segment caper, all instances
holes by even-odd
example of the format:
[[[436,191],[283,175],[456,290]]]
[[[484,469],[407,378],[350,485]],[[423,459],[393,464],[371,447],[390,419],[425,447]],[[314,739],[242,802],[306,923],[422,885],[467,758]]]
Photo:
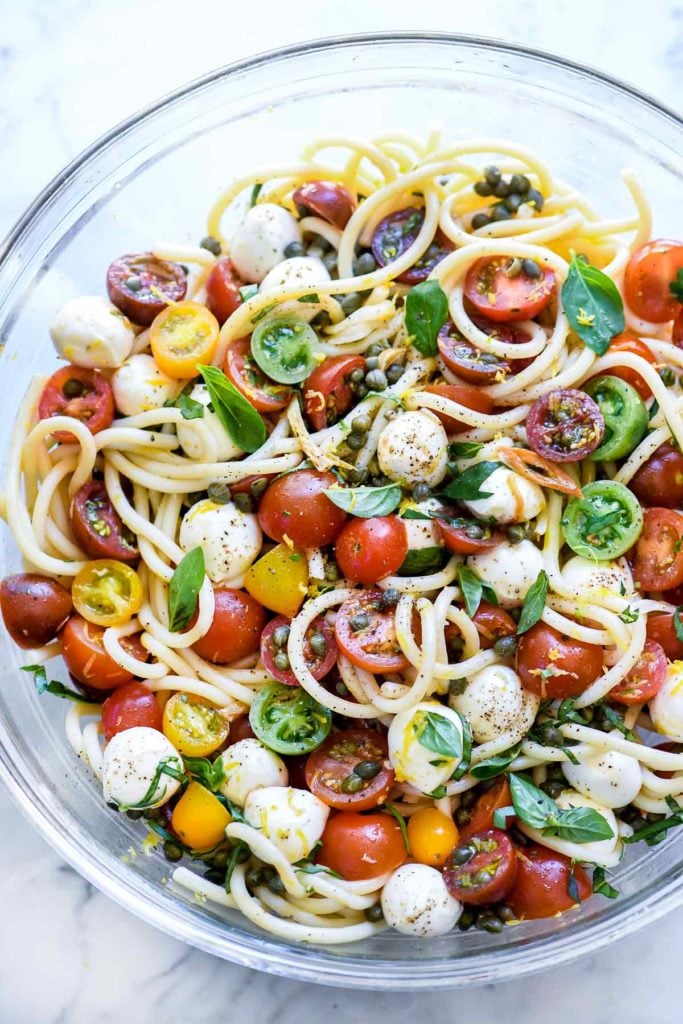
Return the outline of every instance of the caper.
[[[462,827],[470,823],[471,818],[471,814],[467,809],[463,807],[459,807],[456,812],[455,816],[456,824]]]
[[[315,326],[319,329],[326,327],[330,325],[332,321],[330,315],[327,310],[322,310],[317,314],[312,322]]]
[[[485,533],[485,528],[475,522],[468,524],[465,528],[465,533],[468,538],[473,539],[480,539],[484,537]]]
[[[225,878],[225,872],[212,867],[203,873],[203,877],[212,883],[218,885],[223,885]]]
[[[374,272],[377,266],[373,255],[369,252],[366,252],[359,255],[355,261],[353,269],[355,276],[363,276]]]
[[[379,356],[383,350],[383,346],[376,342],[369,346],[366,352],[366,357]]]
[[[288,259],[302,257],[305,255],[305,246],[299,241],[295,240],[287,244],[284,249],[284,256]]]
[[[230,851],[226,849],[221,849],[216,852],[213,857],[213,867],[220,868],[226,869],[230,855]]]
[[[562,746],[564,741],[563,735],[560,729],[551,722],[545,722],[540,726],[538,731],[540,736],[540,740],[543,745],[550,746]]]
[[[542,784],[540,788],[549,796],[553,799],[557,799],[559,797],[566,787],[562,782],[556,781],[550,781],[548,780]]]
[[[324,658],[328,651],[328,645],[324,635],[320,632],[314,632],[308,635],[308,640],[309,644],[312,651],[318,658]]]
[[[238,510],[244,513],[249,513],[253,511],[254,504],[251,495],[246,493],[241,492],[234,495],[233,500],[234,504]]]
[[[507,537],[511,544],[516,544],[525,539],[527,535],[527,530],[524,524],[512,524],[506,528],[506,533]]]
[[[366,442],[366,436],[352,432],[346,437],[345,441],[349,448],[354,451],[360,450]]]
[[[397,604],[400,598],[400,592],[394,588],[388,588],[382,592],[382,595],[380,600],[381,608],[385,609],[393,607]]]
[[[526,276],[532,279],[537,279],[541,277],[542,272],[540,266],[534,259],[527,258],[522,261],[522,268]]]
[[[547,766],[547,778],[551,781],[564,781],[564,774],[561,765],[558,763],[552,763]]]
[[[360,612],[352,615],[349,619],[349,626],[353,632],[359,632],[368,628],[370,621],[369,617],[366,613]]]
[[[458,929],[461,931],[466,931],[472,928],[475,924],[477,919],[478,913],[473,907],[465,907],[458,921]]]
[[[475,872],[472,877],[472,882],[475,886],[479,886],[484,884],[489,881],[490,875],[488,871],[484,868]]]
[[[363,380],[365,375],[363,369],[359,367],[353,370],[349,376],[350,381],[353,383],[359,383]]]
[[[379,356],[370,356],[366,358],[366,371],[377,369],[379,366]]]
[[[360,399],[364,398],[368,394],[369,388],[365,383],[360,383],[355,387],[356,394]]]
[[[542,211],[544,203],[544,197],[539,190],[531,188],[525,197],[525,201],[530,204],[533,205],[538,212]]]
[[[476,851],[473,845],[464,845],[455,848],[451,855],[451,857],[455,865],[460,866],[467,864],[474,856]]]
[[[494,934],[500,933],[503,928],[503,922],[495,915],[489,911],[485,911],[478,916],[475,926],[478,930],[482,930]]]
[[[412,494],[413,498],[416,502],[420,502],[428,500],[431,496],[431,489],[425,482],[419,482],[414,486]]]
[[[272,635],[272,640],[276,647],[283,648],[287,645],[290,633],[290,629],[289,625],[284,624],[276,627]]]
[[[491,165],[484,168],[484,178],[488,184],[494,187],[501,181],[501,172],[496,166]]]
[[[340,680],[335,683],[335,691],[339,696],[346,697],[349,692],[347,686]]]
[[[212,253],[213,255],[218,256],[221,254],[221,244],[215,237],[208,235],[201,239],[200,243],[200,247]]]
[[[138,820],[143,817],[143,811],[140,809],[131,809],[126,812],[126,816],[131,820]]]
[[[327,252],[333,248],[326,238],[321,235],[315,235],[313,239],[313,246],[316,246],[323,253]]]
[[[395,384],[403,375],[406,369],[399,363],[392,363],[385,371],[387,379],[389,384]]]
[[[334,582],[340,578],[340,573],[337,565],[333,562],[329,562],[325,565],[324,572],[324,577],[327,582]]]
[[[284,895],[286,892],[286,888],[282,880],[278,874],[276,874],[267,882],[268,889],[273,893],[277,895]]]
[[[278,651],[273,658],[274,663],[277,669],[281,671],[288,671],[290,668],[290,663],[288,655],[285,651]]]
[[[266,883],[275,876],[276,872],[275,868],[270,865],[264,865],[261,869],[262,880]]]
[[[370,417],[364,414],[360,414],[352,419],[351,424],[352,430],[359,434],[367,434],[372,425],[372,421]]]
[[[252,496],[256,501],[260,498],[267,488],[269,482],[267,478],[257,478],[250,486],[250,491]]]
[[[477,802],[479,797],[478,789],[475,787],[464,792],[461,796],[460,806],[470,810]]]
[[[367,470],[361,467],[353,467],[347,470],[346,477],[348,481],[353,484],[361,484],[367,479]]]
[[[166,840],[163,845],[163,851],[165,859],[171,862],[177,862],[181,860],[184,852],[181,846],[177,843],[171,840]]]
[[[353,769],[353,773],[363,780],[370,780],[376,777],[382,769],[382,765],[380,761],[366,760],[357,763]]]
[[[496,908],[496,913],[499,919],[504,923],[508,923],[512,921],[517,920],[517,916],[512,908],[506,904],[502,904]]]
[[[340,788],[343,793],[348,794],[353,794],[359,792],[363,787],[363,779],[358,775],[351,773],[342,780]]]
[[[381,905],[382,904],[376,903],[365,910],[364,915],[367,921],[375,923],[382,921],[384,916]]]
[[[476,182],[473,187],[476,194],[482,197],[490,197],[493,193],[493,187],[485,180]]]
[[[263,875],[261,869],[253,867],[245,874],[245,881],[248,888],[253,890],[259,887],[263,882]]]
[[[672,386],[675,382],[676,376],[671,366],[662,366],[658,372],[661,380],[667,387]]]
[[[232,496],[229,486],[223,482],[220,481],[209,484],[207,491],[209,499],[216,504],[226,504],[230,501]]]
[[[522,196],[515,192],[511,192],[505,200],[504,202],[506,209],[512,213],[516,213],[522,204],[523,200]]]
[[[374,369],[367,373],[365,380],[368,387],[373,390],[381,391],[387,388],[388,383],[386,375],[381,369]]]
[[[134,275],[127,278],[124,283],[124,287],[128,290],[134,292],[138,292],[142,289],[143,285],[140,277]]]
[[[491,217],[493,222],[503,221],[511,219],[511,214],[502,203],[494,205],[491,211]]]
[[[491,218],[488,213],[481,211],[474,215],[471,222],[471,226],[473,230],[477,230],[487,226],[491,223]]]
[[[523,194],[527,193],[531,187],[529,179],[525,175],[516,173],[510,177],[510,186],[511,192]]]
[[[494,186],[493,190],[493,194],[498,198],[503,199],[507,197],[510,191],[510,187],[508,182],[501,178],[501,180]]]
[[[458,678],[449,680],[449,694],[453,696],[458,696],[464,693],[468,684],[468,680],[464,678]]]
[[[324,254],[322,258],[322,262],[330,274],[331,275],[337,271],[338,261],[338,255],[336,251],[333,250]],[[343,307],[343,301],[342,303],[342,309]]]
[[[239,865],[243,864],[250,860],[251,852],[248,846],[245,845],[238,851],[236,860]]]
[[[513,636],[504,636],[499,638],[494,642],[493,649],[495,653],[502,658],[513,658],[516,654],[518,643],[517,639]]]
[[[347,316],[359,309],[362,304],[362,296],[357,292],[349,292],[340,300],[340,304],[343,311]]]
[[[85,388],[84,384],[81,381],[74,378],[69,378],[62,387],[62,392],[65,398],[70,399],[77,398],[83,395]]]

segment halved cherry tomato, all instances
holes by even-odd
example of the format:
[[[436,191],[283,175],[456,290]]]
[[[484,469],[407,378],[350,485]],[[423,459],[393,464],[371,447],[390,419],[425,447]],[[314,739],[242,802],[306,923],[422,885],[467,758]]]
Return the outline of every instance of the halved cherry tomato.
[[[607,353],[624,352],[638,356],[650,364],[655,365],[657,361],[651,350],[645,342],[641,341],[633,331],[628,329],[612,339]],[[610,368],[609,373],[620,378],[633,386],[643,400],[651,398],[651,390],[639,373],[629,367],[617,367]]]
[[[96,370],[70,365],[57,370],[47,381],[40,396],[38,407],[38,418],[43,420],[58,416],[68,416],[83,422],[93,435],[109,427],[113,421],[115,406],[112,389],[106,378]],[[53,433],[55,440],[64,443],[72,443],[76,440],[73,434],[64,430]]]
[[[668,613],[658,613],[648,615],[646,629],[648,639],[657,643],[662,647],[667,657],[672,661],[683,659],[683,642],[677,638],[674,626],[674,612]]]
[[[232,383],[257,411],[268,414],[280,411],[286,407],[290,400],[292,392],[291,388],[269,381],[256,364],[251,355],[250,339],[246,337],[235,341],[228,346],[223,368],[226,375]]]
[[[489,830],[494,827],[493,822],[495,811],[505,807],[511,806],[511,794],[508,780],[503,776],[499,776],[480,796],[470,812],[470,821],[460,827],[460,843],[465,845],[473,835]]]
[[[301,548],[326,545],[334,541],[348,518],[346,513],[331,502],[325,495],[326,490],[337,482],[333,474],[310,469],[303,469],[290,472],[278,478],[266,490],[261,500],[258,515],[260,526],[268,536],[278,541],[284,541],[287,537],[295,547]]]
[[[102,703],[102,725],[105,738],[107,742],[116,734],[130,728],[142,726],[162,731],[162,710],[152,691],[142,683],[133,681],[116,688],[113,693]]]
[[[450,320],[439,331],[437,342],[440,355],[447,367],[464,381],[475,384],[490,384],[520,371],[530,363],[530,359],[510,360],[499,357],[488,351],[479,349],[465,338]],[[529,341],[528,335],[520,329],[510,325],[501,325],[476,316],[473,321],[477,327],[493,339],[510,345]]]
[[[378,265],[382,267],[394,261],[408,249],[416,239],[424,221],[425,215],[424,208],[408,207],[389,214],[376,226],[371,243],[372,251]],[[453,250],[453,244],[438,228],[433,240],[423,255],[414,265],[395,279],[411,286],[427,279],[433,268]]]
[[[72,598],[68,591],[52,578],[33,573],[23,573],[6,577],[0,584],[0,609],[6,629],[16,644],[23,649],[39,647],[53,640],[73,610]]]
[[[315,369],[302,385],[305,414],[312,428],[316,431],[334,423],[352,408],[354,401],[354,394],[349,384],[349,376],[356,370],[363,370],[365,366],[365,358],[359,355],[341,355],[328,358]]]
[[[307,630],[303,647],[305,663],[315,679],[322,679],[332,668],[337,661],[338,650],[333,631],[329,623],[323,617],[316,617]],[[269,622],[263,631],[260,642],[261,657],[267,671],[278,681],[290,686],[299,686],[296,675],[290,667],[286,651],[286,635],[283,644],[276,643],[276,631],[284,632],[283,627],[289,627],[291,619],[285,616],[278,616]],[[287,663],[283,668],[278,663],[279,659]]]
[[[70,521],[75,541],[91,559],[114,559],[124,562],[138,562],[139,552],[134,534],[124,525],[110,500],[104,482],[92,480],[81,488],[73,498],[70,509]]]
[[[600,445],[605,433],[605,420],[596,402],[584,392],[574,389],[559,388],[545,394],[534,402],[527,416],[526,429],[529,444],[538,454],[552,462],[573,462],[585,459]]]
[[[322,836],[322,844],[317,857],[317,862],[328,867],[350,881],[366,880],[391,872],[401,865],[408,856],[400,827],[395,819],[387,813],[376,812],[367,814],[352,812],[341,812],[329,818]]]
[[[518,868],[515,884],[507,896],[506,903],[511,906],[518,920],[529,920],[553,917],[577,905],[569,891],[572,872],[576,884],[580,902],[585,902],[592,894],[592,886],[584,869],[578,864],[573,865],[569,858],[537,844],[530,844],[517,849]]]
[[[457,844],[459,836],[458,830],[451,817],[432,807],[427,807],[411,815],[408,820],[407,832],[412,856],[416,862],[442,868],[448,856]]]
[[[626,705],[632,705],[645,703],[653,698],[662,686],[665,678],[667,667],[667,661],[665,651],[660,644],[652,640],[647,640],[642,653],[635,665],[623,680],[609,692],[608,696],[610,700]]]
[[[365,518],[354,518],[345,525],[337,538],[335,546],[335,559],[344,576],[351,581],[372,584],[396,572],[402,564],[408,552],[408,537],[406,527],[401,519],[393,514],[379,517]]]
[[[624,288],[626,301],[631,310],[639,317],[647,321],[658,323],[672,320],[680,308],[669,286],[676,278],[677,272],[683,268],[683,243],[664,239],[658,239],[647,243],[635,252],[629,259],[624,276]]]
[[[556,290],[556,274],[548,267],[539,267],[540,275],[535,278],[528,276],[524,270],[510,278],[506,273],[512,259],[506,256],[482,257],[476,261],[467,272],[464,289],[467,298],[478,312],[496,322],[515,322],[534,318],[549,304]]]
[[[645,508],[644,513],[644,525],[635,547],[634,579],[642,590],[651,591],[667,590],[683,584],[683,517],[678,512],[665,508]]]
[[[437,394],[460,404],[469,409],[486,414],[492,413],[495,404],[488,394],[467,384],[455,385],[445,383],[441,384],[428,385],[423,389],[428,393]],[[468,425],[449,415],[433,410],[435,414],[440,420],[448,434],[456,434],[471,429]]]
[[[134,678],[131,673],[117,664],[104,648],[102,640],[104,629],[88,621],[76,614],[70,617],[60,636],[61,653],[69,671],[76,681],[91,689],[107,691],[131,682]],[[121,647],[129,654],[138,660],[145,662],[149,655],[140,642],[139,636],[121,638]]]
[[[539,621],[521,636],[517,652],[517,670],[524,688],[543,698],[562,699],[578,695],[597,679],[603,668],[603,649],[596,645],[564,636],[557,630]]]
[[[229,723],[227,719],[216,707],[203,697],[181,692],[175,692],[165,705],[163,715],[163,732],[176,749],[184,756],[201,757],[207,756],[220,748],[228,737]]]
[[[294,191],[292,198],[295,203],[343,231],[356,207],[356,202],[349,190],[339,183],[325,180],[314,180],[303,184]]]
[[[544,487],[577,497],[581,497],[582,493],[580,488],[573,478],[556,465],[533,450],[513,447],[500,448],[499,456],[504,463],[515,472],[540,486]]]
[[[171,820],[173,831],[184,844],[194,850],[201,851],[209,850],[224,839],[226,826],[232,821],[231,815],[214,794],[196,781],[191,781],[174,807]]]
[[[304,555],[292,550],[285,544],[280,544],[269,551],[254,563],[246,573],[244,583],[245,589],[265,607],[278,613],[292,617],[297,613],[306,595],[309,576],[307,562]]]
[[[234,719],[230,722],[229,733],[230,744],[238,742],[243,739],[252,738],[256,738],[250,723],[248,714],[243,714]]]
[[[472,856],[462,864],[451,855],[445,865],[443,875],[444,881],[451,894],[463,904],[477,906],[498,902],[504,898],[514,885],[518,868],[515,848],[505,832],[495,827],[471,836],[466,843],[458,847],[458,851],[473,850]]]
[[[88,563],[75,577],[72,590],[72,597],[75,609],[85,618],[92,623],[106,627],[125,624],[141,608],[143,599],[143,590],[140,578],[134,570],[124,563],[111,559],[99,559]]]
[[[136,324],[147,326],[171,303],[178,302],[184,298],[187,290],[187,274],[181,265],[158,258],[151,253],[123,255],[110,264],[106,277],[107,290],[111,302]]]
[[[354,665],[372,672],[399,672],[407,668],[409,663],[399,645],[396,633],[393,608],[385,609],[381,604],[382,591],[362,591],[345,601],[339,609],[335,623],[335,632],[339,648]]]
[[[262,605],[250,594],[221,584],[214,586],[214,615],[208,631],[193,646],[193,650],[201,657],[216,664],[229,664],[254,653],[259,650],[260,638],[267,621],[266,613]]]
[[[215,316],[204,306],[194,301],[185,301],[169,306],[156,316],[150,329],[150,343],[152,354],[159,368],[169,376],[178,379],[191,379],[197,376],[197,363],[210,363],[218,340],[219,326]]]
[[[660,446],[647,461],[637,471],[630,482],[629,487],[643,505],[679,509],[683,504],[683,454],[673,445],[667,442]]]
[[[305,771],[307,785],[311,792],[329,806],[341,810],[363,811],[382,804],[394,784],[395,776],[388,757],[386,737],[379,733],[359,729],[331,734],[318,749],[309,755]]]
[[[448,517],[436,519],[437,526],[447,548],[457,554],[474,554],[494,548],[504,540],[502,533],[492,530],[490,526],[477,520],[459,516],[453,509],[443,509]]]
[[[240,289],[245,283],[239,276],[232,262],[227,256],[216,262],[206,280],[206,304],[221,326],[242,303]]]
[[[502,637],[515,635],[517,630],[517,624],[509,613],[482,600],[472,619],[478,631],[483,649],[491,649],[495,642]]]

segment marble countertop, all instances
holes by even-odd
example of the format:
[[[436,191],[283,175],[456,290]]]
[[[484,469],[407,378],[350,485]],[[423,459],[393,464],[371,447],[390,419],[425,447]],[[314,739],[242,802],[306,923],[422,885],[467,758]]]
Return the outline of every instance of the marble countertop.
[[[344,32],[396,29],[444,30],[495,36],[566,55],[627,80],[672,106],[679,104],[683,74],[683,5],[672,0],[648,4],[646,22],[642,0],[516,0],[481,0],[467,7],[435,0],[382,0],[284,6],[276,0],[261,0],[257,17],[224,0],[202,0],[190,7],[179,0],[0,0],[0,236],[59,168],[115,122],[178,85],[232,60],[283,44]],[[339,1024],[355,1021],[366,1010],[368,995],[286,981],[236,967],[189,948],[143,924],[105,898],[63,863],[28,825],[0,787],[0,1024],[155,1024],[160,1021],[212,1024],[251,1016],[262,1024],[309,1024],[325,1014]],[[683,917],[678,912],[652,928],[565,969],[524,980],[455,994],[372,994],[373,1019],[403,1024],[420,1016],[484,1024],[504,1017],[530,1024],[584,1022],[591,1024],[680,1021],[679,948]]]

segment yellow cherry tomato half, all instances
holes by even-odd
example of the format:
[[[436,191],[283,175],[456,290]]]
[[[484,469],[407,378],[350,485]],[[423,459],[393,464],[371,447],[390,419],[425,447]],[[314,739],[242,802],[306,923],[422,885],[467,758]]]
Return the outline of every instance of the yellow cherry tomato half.
[[[279,544],[252,565],[245,576],[244,588],[265,607],[280,614],[292,617],[297,613],[307,595],[308,575],[307,560],[303,554],[291,549],[285,544]]]
[[[452,819],[435,808],[424,808],[409,817],[407,832],[413,859],[420,863],[435,867],[441,867],[458,842],[458,830]]]
[[[184,756],[201,757],[209,755],[221,747],[227,738],[229,730],[229,722],[216,707],[204,698],[190,694],[180,692],[171,696],[164,709],[162,726],[163,732],[176,749]]]
[[[76,611],[89,622],[104,627],[123,625],[142,608],[143,590],[140,578],[131,567],[117,560],[99,559],[88,563],[75,577],[72,590],[72,599]]]
[[[153,356],[160,369],[169,376],[179,379],[190,379],[197,376],[196,363],[209,363],[216,347],[220,328],[217,320],[205,306],[191,301],[184,301],[167,306],[153,321],[150,331],[150,343]]]
[[[174,808],[171,820],[172,829],[182,842],[193,850],[204,851],[216,846],[225,837],[225,828],[232,820],[230,814],[213,793],[195,781],[190,783]]]

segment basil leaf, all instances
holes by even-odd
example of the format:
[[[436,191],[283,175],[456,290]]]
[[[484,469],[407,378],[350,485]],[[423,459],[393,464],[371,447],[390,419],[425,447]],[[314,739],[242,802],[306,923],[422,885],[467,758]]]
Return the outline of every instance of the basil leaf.
[[[197,364],[197,368],[200,372],[206,384],[214,411],[233,442],[246,452],[254,452],[266,441],[266,427],[260,415],[227,378],[223,372],[216,367]]]
[[[483,588],[482,581],[474,570],[463,564],[457,566],[456,577],[462,593],[468,615],[471,619],[476,612],[480,604],[483,593]]]
[[[612,886],[607,880],[607,876],[606,869],[602,866],[596,865],[593,871],[592,884],[592,890],[594,894],[599,894],[611,899],[615,899],[619,897],[619,893],[617,889]]]
[[[449,555],[445,548],[437,546],[430,546],[425,548],[409,550],[398,571],[399,576],[418,576],[433,573],[441,570],[448,561]]]
[[[622,716],[613,708],[603,700],[598,703],[606,720],[615,728],[627,739],[633,742],[640,742],[637,736],[632,730],[625,726]]]
[[[296,300],[300,303],[307,303],[316,304],[320,302],[319,296],[315,293],[311,293],[300,297]]]
[[[75,691],[64,686],[61,682],[53,680],[48,682],[45,669],[42,665],[30,665],[21,667],[21,671],[32,672],[34,676],[34,681],[38,695],[47,692],[58,697],[80,703],[93,704],[93,706],[99,706],[96,702],[87,700],[84,696]]]
[[[500,754],[480,762],[471,768],[470,773],[474,778],[481,780],[485,780],[493,778],[504,772],[515,759],[519,756],[522,745],[521,741],[506,751]]]
[[[480,452],[484,445],[478,442],[452,442],[449,446],[449,455],[454,459],[467,459],[474,458]]]
[[[447,795],[446,791],[446,787],[443,785],[438,787],[428,795],[436,800],[441,799]]]
[[[618,616],[622,622],[629,624],[637,621],[640,613],[638,609],[633,609],[628,605]]]
[[[577,698],[565,698],[559,705],[557,713],[557,719],[560,724],[571,723],[582,725],[586,725],[587,721],[580,711],[575,710],[575,703]]]
[[[504,831],[507,829],[507,819],[514,816],[515,812],[514,807],[508,805],[502,808],[498,808],[494,811],[493,822],[494,827],[498,828]]]
[[[238,842],[233,846],[228,859],[224,883],[225,892],[229,894],[231,890],[231,880],[234,870],[240,859],[244,850],[249,848],[243,840],[238,840]]]
[[[198,594],[203,582],[205,574],[205,567],[204,554],[201,547],[196,547],[186,554],[181,560],[174,572],[170,582],[168,596],[169,630],[173,632],[179,632],[185,628],[196,611],[198,600]]]
[[[681,619],[681,613],[683,610],[683,605],[676,608],[673,614],[673,624],[676,637],[679,641],[683,642],[683,622]]]
[[[405,508],[400,514],[401,519],[429,521],[436,516],[430,514],[426,514],[415,508]]]
[[[259,195],[263,187],[263,183],[256,183],[252,188],[250,200],[250,205],[251,207],[255,206]]]
[[[669,289],[678,302],[683,303],[683,267],[677,271],[677,274],[675,280],[669,284]]]
[[[218,757],[213,763],[206,757],[185,757],[184,761],[186,768],[192,776],[198,778],[201,783],[212,792],[217,791],[226,777],[222,758]]]
[[[423,356],[435,356],[438,350],[437,336],[448,315],[448,299],[437,280],[430,279],[414,286],[407,295],[405,305],[405,318],[406,328],[413,341],[413,345]]]
[[[471,727],[467,718],[459,712],[455,711],[460,719],[462,728],[463,744],[461,759],[459,764],[451,776],[451,781],[457,781],[463,777],[470,768],[473,743],[473,739]]]
[[[245,302],[254,297],[258,292],[258,285],[254,284],[248,284],[240,287],[239,292],[242,302]]]
[[[158,764],[155,773],[147,790],[141,801],[137,802],[133,805],[118,804],[119,810],[124,812],[133,809],[143,809],[151,806],[167,793],[165,787],[160,795],[158,791],[162,775],[167,775],[181,782],[187,782],[187,777],[183,770],[182,764],[178,756],[170,755],[161,759]]]
[[[342,879],[342,876],[335,871],[321,864],[313,863],[309,861],[301,861],[299,862],[295,862],[292,866],[295,871],[310,874],[325,873],[336,879]]]
[[[534,829],[541,830],[547,825],[548,819],[559,812],[556,803],[522,774],[516,773],[510,773],[509,780],[512,800],[516,816],[527,825]]]
[[[326,490],[325,494],[334,505],[360,518],[368,518],[387,515],[396,509],[402,500],[402,492],[398,483],[377,487],[337,488],[333,487]]]
[[[499,602],[497,594],[491,585],[485,581],[482,581],[482,594],[484,599],[489,603],[497,607],[499,606]]]
[[[387,802],[384,806],[389,813],[394,817],[400,827],[405,847],[408,855],[412,854],[411,846],[409,840],[406,822],[404,818],[392,803]]]
[[[568,894],[569,896],[575,904],[580,904],[581,900],[575,873],[576,861],[572,859],[570,866],[570,870],[567,887]]]
[[[641,841],[645,841],[647,845],[654,845],[660,841],[660,836],[668,831],[672,828],[677,827],[683,824],[683,807],[677,805],[675,801],[671,802],[667,797],[667,803],[673,813],[668,817],[653,823],[630,836],[626,837],[621,841],[625,844],[631,844]]]
[[[527,631],[540,620],[545,606],[549,581],[545,571],[541,570],[536,580],[529,589],[525,597],[516,633],[520,635]]]
[[[482,461],[466,469],[454,478],[443,491],[444,496],[458,500],[477,500],[491,496],[491,492],[481,490],[481,484],[497,469],[501,467],[502,463],[497,461]]]
[[[418,741],[424,748],[449,759],[461,759],[463,754],[463,735],[457,729],[451,720],[440,714],[429,712],[420,712],[413,718],[413,730],[417,737]]]
[[[205,409],[204,405],[200,402],[190,397],[189,391],[194,386],[191,381],[189,388],[185,388],[178,396],[176,403],[177,407],[180,411],[182,416],[185,420],[192,420],[204,417]]]
[[[556,802],[539,789],[524,775],[513,773],[509,776],[511,793],[516,815],[523,823],[547,836],[557,836],[568,841],[582,844],[612,838],[614,834],[612,829],[604,817],[593,808],[580,806],[560,809]]]
[[[609,277],[597,268],[574,256],[571,261],[568,275],[562,287],[561,295],[563,307],[573,330],[591,350],[602,356],[607,351],[613,337],[622,332],[625,327],[623,303],[617,287]]]

